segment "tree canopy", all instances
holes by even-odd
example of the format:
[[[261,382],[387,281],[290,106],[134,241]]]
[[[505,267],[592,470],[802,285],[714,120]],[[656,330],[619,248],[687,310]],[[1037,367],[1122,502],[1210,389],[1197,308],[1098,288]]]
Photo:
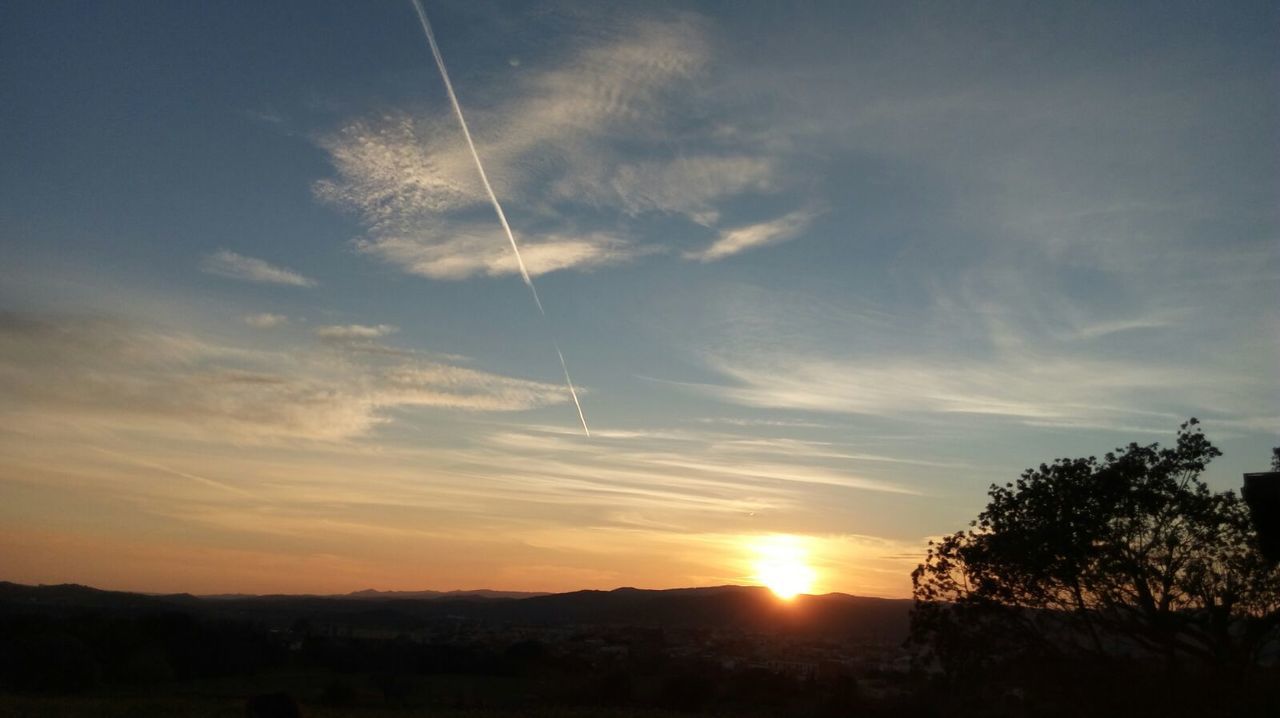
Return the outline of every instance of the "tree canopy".
[[[1101,457],[1062,459],[1025,471],[1015,482],[990,486],[988,507],[966,529],[931,543],[925,561],[914,572],[913,637],[948,670],[1033,652],[1121,657],[1161,657],[1170,661],[1196,660],[1217,664],[1252,663],[1266,641],[1280,639],[1280,570],[1270,566],[1258,552],[1247,506],[1233,491],[1213,492],[1200,478],[1208,462],[1221,455],[1193,419],[1180,426],[1175,446],[1129,444]]]

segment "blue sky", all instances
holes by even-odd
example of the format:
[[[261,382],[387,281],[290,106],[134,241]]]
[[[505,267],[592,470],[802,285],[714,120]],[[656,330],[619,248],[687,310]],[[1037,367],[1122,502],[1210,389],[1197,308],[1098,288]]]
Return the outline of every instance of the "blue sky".
[[[1209,472],[1214,487],[1235,488],[1241,472],[1263,468],[1280,431],[1277,40],[1275,4],[982,4],[621,4],[434,2],[426,5],[480,153],[548,312],[540,319],[482,189],[410,3],[28,3],[0,9],[0,412],[0,524],[7,535],[0,568],[9,579],[188,591],[499,587],[523,590],[749,582],[752,541],[780,533],[806,542],[823,590],[904,596],[924,540],[963,526],[982,506],[986,486],[1056,456],[1098,454],[1127,441],[1169,441],[1181,420],[1196,415],[1226,454]],[[581,437],[551,339],[564,351],[594,437]]]

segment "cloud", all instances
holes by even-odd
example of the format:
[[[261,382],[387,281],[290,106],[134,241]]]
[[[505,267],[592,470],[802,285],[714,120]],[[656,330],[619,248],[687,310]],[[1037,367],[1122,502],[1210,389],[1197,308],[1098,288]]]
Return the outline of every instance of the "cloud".
[[[306,287],[315,286],[317,282],[289,269],[274,266],[263,260],[242,255],[226,250],[221,250],[206,256],[201,263],[201,270],[209,274],[245,281]]]
[[[1175,316],[1161,317],[1100,320],[1075,328],[1075,336],[1081,339],[1095,339],[1121,333],[1145,330],[1155,330],[1167,328],[1176,325]]]
[[[893,467],[863,466],[870,474],[849,471],[849,460],[858,459],[873,463],[902,463],[910,460],[878,455],[865,459],[802,443],[779,446],[739,446],[732,442],[745,436],[658,431],[618,432],[601,431],[589,444],[557,428],[527,426],[520,430],[503,431],[490,435],[489,441],[511,455],[510,470],[524,477],[545,476],[548,481],[567,481],[566,489],[589,501],[591,493],[635,494],[647,504],[665,507],[668,511],[707,510],[702,504],[721,502],[717,510],[729,513],[783,508],[805,503],[815,490],[857,491],[898,496],[916,496],[922,492],[894,478],[887,478]]]
[[[720,362],[717,368],[735,381],[732,385],[707,390],[729,401],[750,406],[846,413],[885,414],[908,412],[996,414],[1037,419],[1062,415],[1066,398],[1072,406],[1090,386],[1116,376],[1115,367],[1104,374],[1090,375],[1089,368],[1103,370],[1101,366],[1085,367],[1059,362],[1057,366],[1040,364],[1029,367],[1017,362],[1001,365],[988,362],[952,362],[947,365],[902,356],[874,361],[866,359],[844,361],[815,357],[781,357],[766,365]],[[1168,381],[1153,374],[1146,374],[1146,382]]]
[[[699,224],[711,226],[720,220],[720,212],[716,208],[717,202],[728,197],[750,192],[766,192],[776,188],[780,179],[776,162],[765,156],[703,154],[660,160],[602,163],[598,166],[585,166],[558,181],[553,188],[558,197],[600,206],[613,206],[632,216],[650,212],[685,216]]]
[[[705,22],[692,15],[673,16],[593,27],[588,40],[538,71],[525,67],[511,82],[502,78],[464,98],[480,156],[511,220],[531,274],[599,268],[668,250],[670,232],[650,233],[646,222],[663,222],[675,217],[709,228],[719,223],[725,201],[747,195],[777,193],[787,184],[776,156],[744,139],[726,138],[712,121],[689,128],[685,114],[702,96],[694,80],[705,76],[712,53]],[[357,215],[366,230],[354,243],[358,251],[418,275],[446,281],[516,272],[465,147],[450,113],[415,114],[392,111],[353,120],[316,141],[330,156],[336,175],[314,183],[316,198]],[[767,238],[746,239],[757,244],[783,240],[790,228],[779,227]],[[672,145],[672,132],[687,136],[691,142]]]
[[[258,313],[247,315],[243,317],[243,321],[250,326],[263,329],[276,327],[288,323],[288,317],[284,315],[269,313]]]
[[[722,424],[730,426],[743,427],[797,428],[817,428],[822,429],[835,428],[835,424],[792,419],[748,419],[732,417],[699,417],[692,421],[702,424]]]
[[[365,325],[353,324],[349,325],[326,325],[318,327],[313,332],[322,339],[335,341],[356,340],[365,340],[383,337],[397,332],[398,328],[394,326],[383,324],[371,326]]]
[[[453,231],[423,232],[415,236],[388,236],[358,240],[356,246],[359,251],[400,267],[406,272],[434,279],[463,279],[474,275],[495,276],[519,273],[518,265],[497,224],[463,224]],[[535,276],[562,269],[598,267],[625,262],[644,252],[614,237],[602,234],[588,234],[579,236],[547,235],[520,238],[522,254],[529,274]]]
[[[431,362],[417,362],[398,366],[381,375],[375,398],[381,405],[442,407],[482,411],[520,411],[563,402],[567,398],[562,386],[507,377],[467,368]]]
[[[656,461],[656,465],[670,467],[684,471],[707,472],[744,479],[790,482],[831,486],[856,490],[912,495],[918,496],[919,492],[896,483],[871,479],[844,471],[837,471],[822,467],[760,462],[756,463],[736,461],[731,465],[684,458],[674,458]]]
[[[730,403],[753,407],[915,419],[964,415],[1014,421],[1029,426],[1065,426],[1162,431],[1187,416],[1268,417],[1265,382],[1234,372],[1193,365],[1066,352],[1058,354],[1015,345],[981,358],[865,354],[845,359],[794,350],[743,358],[711,358],[710,365],[729,380],[726,384],[689,384],[687,388]]]
[[[788,241],[798,236],[809,224],[815,215],[811,210],[793,212],[770,221],[747,225],[721,231],[719,238],[704,250],[686,253],[685,257],[705,262],[715,261],[758,247]]]
[[[409,354],[335,354],[301,348],[276,352],[251,351],[212,343],[189,333],[167,331],[117,319],[0,313],[0,394],[9,413],[66,417],[81,424],[96,422],[168,433],[183,432],[219,439],[253,440],[297,438],[335,441],[363,435],[389,420],[389,412],[398,408],[423,407],[472,411],[519,411],[568,401],[562,386],[490,373]],[[391,327],[337,327],[339,337],[387,334]]]
[[[337,178],[317,181],[312,189],[319,199],[356,212],[372,232],[412,225],[437,213],[480,203],[486,199],[465,148],[458,146],[460,139],[447,125],[448,116],[425,120],[398,113],[392,116],[355,121],[331,135],[320,138],[318,143],[327,153],[338,174]]]

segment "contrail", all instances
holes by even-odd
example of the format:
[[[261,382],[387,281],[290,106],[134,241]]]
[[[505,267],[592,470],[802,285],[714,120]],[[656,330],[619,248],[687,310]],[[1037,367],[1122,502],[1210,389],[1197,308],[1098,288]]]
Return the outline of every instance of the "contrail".
[[[170,474],[222,490],[246,496],[255,496],[250,492],[226,483],[198,475],[178,470],[156,462],[152,462],[122,453],[110,450],[91,444],[85,444],[87,448],[135,465]]]
[[[565,376],[566,384],[572,397],[580,419],[586,437],[590,439],[590,432],[580,403],[567,368],[567,364],[557,342],[553,339],[553,345],[559,358]]]
[[[501,205],[489,181],[474,143],[428,19],[420,0],[411,0],[430,46],[435,61],[439,70],[455,115],[458,121],[482,183],[514,253],[522,279],[529,289],[541,317],[546,321],[546,313],[521,255],[520,250]],[[564,373],[567,387],[577,410],[585,435],[589,438],[590,432],[564,357],[554,337],[553,343]]]

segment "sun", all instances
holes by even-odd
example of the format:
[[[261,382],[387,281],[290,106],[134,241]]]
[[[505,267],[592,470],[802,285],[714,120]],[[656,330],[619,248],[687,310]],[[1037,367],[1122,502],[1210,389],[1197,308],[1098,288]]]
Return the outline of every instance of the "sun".
[[[760,539],[751,545],[756,554],[754,579],[771,590],[775,595],[784,600],[789,600],[800,594],[811,592],[817,573],[806,561],[808,552],[799,537],[785,535],[777,535]]]

